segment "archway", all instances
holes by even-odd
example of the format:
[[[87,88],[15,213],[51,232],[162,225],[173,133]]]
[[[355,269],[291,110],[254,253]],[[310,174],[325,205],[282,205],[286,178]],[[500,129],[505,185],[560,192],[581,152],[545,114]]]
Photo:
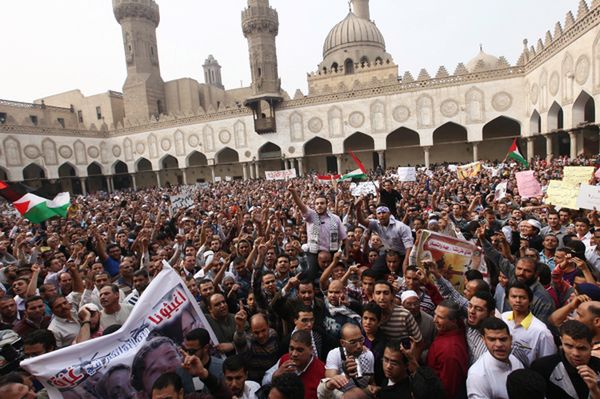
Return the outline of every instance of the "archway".
[[[0,180],[3,181],[9,181],[9,175],[7,170],[1,167],[0,168]]]
[[[511,118],[504,116],[499,116],[483,126],[482,133],[482,137],[483,141],[478,145],[479,152],[478,157],[479,159],[492,161],[496,160],[501,161],[505,158],[507,152],[514,139],[521,136],[521,128],[519,122]]]
[[[551,147],[551,153],[561,155],[570,155],[570,140],[568,134],[562,130],[564,127],[564,116],[562,108],[555,100],[548,111],[548,132],[557,131],[559,133],[553,133],[549,135],[552,144]],[[542,143],[537,136],[534,142],[536,154],[542,154],[540,150],[543,145],[544,150],[543,153],[547,154],[546,142]]]
[[[386,149],[385,153],[387,166],[412,166],[423,163],[424,159],[424,154],[422,149],[420,146],[420,135],[415,131],[404,127],[400,127],[389,134],[386,138]]]
[[[114,175],[112,176],[113,186],[114,190],[123,190],[128,189],[133,187],[132,177],[129,173],[127,164],[119,160],[113,164]]]
[[[177,159],[172,155],[168,154],[161,159],[159,163],[160,167],[159,176],[160,185],[163,186],[179,185],[184,184],[184,180],[183,173],[179,168],[179,163]]]
[[[433,147],[430,152],[430,163],[457,162],[471,162],[473,157],[472,152],[472,147],[468,140],[468,134],[466,128],[453,122],[448,122],[434,130],[433,135]]]
[[[215,155],[215,176],[222,180],[241,179],[243,178],[243,173],[241,164],[239,162],[239,156],[238,152],[229,147],[225,147]]]
[[[154,187],[158,186],[157,175],[153,170],[152,164],[147,158],[141,158],[136,161],[134,165],[135,169],[135,174],[136,184],[137,188],[145,188]]]
[[[317,172],[321,174],[330,173],[337,173],[337,162],[335,156],[332,155],[332,144],[327,140],[320,137],[315,137],[304,144],[304,153],[305,167],[308,174]]]
[[[46,179],[46,172],[42,167],[35,163],[31,163],[24,168],[22,174],[23,172],[23,179],[25,183],[33,188],[40,188],[44,185],[48,185],[49,183]]]
[[[599,151],[599,146],[598,127],[594,126],[585,126],[595,122],[595,101],[587,92],[582,91],[573,104],[573,128],[581,127],[581,129],[575,131],[577,139],[576,154],[583,153],[587,155],[596,155]]]
[[[211,179],[210,170],[207,168],[208,162],[207,158],[204,154],[197,151],[193,151],[192,153],[187,156],[186,163],[187,167],[185,171],[188,183],[197,182],[204,182]]]
[[[379,164],[378,160],[373,158],[378,158],[376,153],[374,151],[374,142],[373,138],[361,132],[355,132],[344,140],[343,145],[345,154],[352,150],[361,161],[366,169],[373,169]],[[346,172],[357,169],[356,163],[348,156],[344,155],[342,158],[342,171]]]
[[[83,193],[80,180],[77,176],[77,172],[74,166],[67,162],[61,165],[58,170],[60,190],[63,192],[69,192],[75,194],[81,194]]]
[[[92,193],[99,191],[103,191],[107,192],[108,188],[105,175],[104,174],[101,165],[96,162],[92,162],[87,168],[87,192]]]
[[[271,142],[267,142],[258,149],[258,158],[260,162],[258,162],[259,168],[259,176],[260,174],[260,170],[267,171],[271,171],[280,170],[284,169],[284,165],[282,159],[282,153],[281,148],[277,145]]]

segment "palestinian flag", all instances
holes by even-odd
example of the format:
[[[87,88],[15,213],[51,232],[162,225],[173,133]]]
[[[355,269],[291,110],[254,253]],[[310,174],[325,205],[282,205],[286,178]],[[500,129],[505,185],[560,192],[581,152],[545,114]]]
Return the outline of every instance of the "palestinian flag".
[[[517,139],[515,138],[508,152],[507,157],[512,159],[519,163],[523,164],[525,167],[529,167],[529,165],[526,159],[521,154],[517,145]]]
[[[0,196],[4,197],[7,201],[11,202],[18,212],[33,223],[40,223],[55,216],[66,217],[68,209],[70,205],[70,197],[69,193],[60,193],[51,200],[36,194],[28,187],[19,183],[10,183],[0,181]]]
[[[358,181],[367,180],[367,176],[360,168],[353,171],[352,171],[347,174],[343,175],[339,178],[340,181],[347,180]]]

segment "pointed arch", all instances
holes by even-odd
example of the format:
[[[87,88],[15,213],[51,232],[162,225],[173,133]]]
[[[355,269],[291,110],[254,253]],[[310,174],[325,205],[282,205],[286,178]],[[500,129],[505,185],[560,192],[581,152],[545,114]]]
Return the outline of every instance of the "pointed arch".
[[[399,127],[399,128],[388,134],[386,138],[386,149],[397,148],[401,147],[414,146],[420,146],[420,138],[419,134],[415,131],[405,127]]]
[[[548,119],[547,123],[549,132],[550,131],[559,129],[563,129],[563,110],[561,106],[555,101],[554,101],[550,107],[548,113]]]
[[[372,137],[365,134],[361,132],[355,132],[344,140],[343,144],[344,148],[344,152],[353,151],[368,151],[374,149],[374,141]]]
[[[206,166],[208,165],[208,161],[206,155],[198,151],[194,151],[188,155],[186,159],[186,164],[188,167],[201,166]]]
[[[169,154],[164,155],[159,162],[159,164],[161,169],[178,169],[179,167],[179,163],[177,159],[173,156]]]
[[[112,166],[113,174],[127,174],[129,173],[127,164],[120,160],[117,160]]]
[[[12,180],[10,178],[9,171],[2,167],[0,167],[0,180],[4,181],[8,181]]]
[[[153,170],[152,163],[146,158],[142,157],[135,162],[135,171],[138,172],[144,172],[151,171]]]
[[[539,134],[541,131],[541,117],[538,111],[534,109],[530,118],[530,125],[529,127],[530,131],[530,135]]]
[[[45,169],[41,166],[34,162],[27,165],[23,170],[23,180],[32,180],[45,179],[47,175]]]
[[[219,151],[215,154],[215,159],[216,163],[222,164],[231,163],[238,163],[239,161],[239,156],[238,152],[233,149],[229,147],[225,147]]]
[[[433,145],[440,144],[458,142],[468,142],[468,136],[467,129],[463,126],[453,122],[447,122],[434,130],[433,135]]]
[[[315,137],[310,140],[304,144],[304,155],[323,155],[327,154],[328,155],[332,154],[332,146],[331,142],[327,140],[320,137]]]
[[[76,177],[78,176],[78,172],[76,167],[69,162],[64,162],[66,163],[61,164],[59,168],[58,169],[58,173],[59,177]]]
[[[104,175],[104,170],[102,166],[102,165],[95,161],[94,161],[87,166],[87,175],[90,176],[95,176]]]
[[[572,123],[572,127],[576,127],[582,123],[589,123],[595,121],[595,103],[593,97],[585,91],[581,91],[576,100],[574,101],[572,111],[573,118]]]
[[[521,130],[520,123],[516,120],[512,118],[502,115],[492,120],[484,125],[482,131],[482,136],[483,140],[497,139],[508,138],[513,138],[521,135]]]
[[[275,159],[281,159],[282,155],[281,148],[277,145],[271,142],[267,142],[261,146],[258,150],[258,160]]]

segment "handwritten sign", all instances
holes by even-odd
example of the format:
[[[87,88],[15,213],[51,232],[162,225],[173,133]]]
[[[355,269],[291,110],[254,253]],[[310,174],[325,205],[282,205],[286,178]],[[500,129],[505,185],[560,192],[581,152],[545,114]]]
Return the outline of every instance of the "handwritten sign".
[[[399,181],[404,182],[412,182],[416,181],[416,168],[414,167],[398,167],[398,169],[397,173]]]
[[[578,191],[571,185],[562,181],[554,180],[550,180],[547,190],[547,197],[545,202],[562,208],[578,209],[577,203]]]
[[[579,194],[577,198],[576,204],[578,208],[593,210],[595,208],[600,210],[600,186],[594,186],[583,184],[580,187]]]
[[[481,162],[477,161],[479,162],[475,162],[460,166],[458,166],[456,172],[457,172],[457,176],[459,180],[465,180],[469,178],[472,178],[477,176],[481,170]]]
[[[458,167],[458,166],[454,164],[449,164],[447,167],[447,169],[451,172],[456,172]]]
[[[379,187],[379,182],[361,182],[359,183],[351,183],[350,188],[351,194],[356,197],[364,196],[370,194],[376,195],[376,191]]]
[[[534,175],[534,171],[529,170],[527,171],[517,172],[515,176],[516,176],[518,191],[522,198],[528,198],[537,197],[542,195],[542,189],[540,184]]]
[[[600,168],[598,168],[594,176],[598,179],[600,180]]]
[[[297,177],[296,171],[295,167],[291,169],[286,170],[270,171],[265,171],[265,174],[266,180],[285,180]]]
[[[572,186],[576,186],[580,184],[588,184],[594,172],[594,167],[576,166],[564,166],[563,179],[562,181]]]
[[[185,193],[187,194],[183,194],[174,196],[170,196],[171,206],[171,210],[175,211],[182,208],[187,208],[193,205],[195,203],[191,194]]]

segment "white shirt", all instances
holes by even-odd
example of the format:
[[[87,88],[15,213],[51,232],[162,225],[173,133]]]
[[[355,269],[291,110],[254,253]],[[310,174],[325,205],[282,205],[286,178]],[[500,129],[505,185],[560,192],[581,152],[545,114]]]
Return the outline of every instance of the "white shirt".
[[[242,395],[240,399],[257,399],[256,392],[260,389],[260,385],[256,382],[255,381],[247,380],[245,383],[244,390]]]
[[[535,360],[541,357],[552,355],[558,352],[551,333],[545,324],[531,313],[517,326],[514,322],[513,311],[502,313],[502,319],[508,324],[513,340],[513,346],[520,349],[527,357],[529,361],[528,366]]]
[[[506,381],[508,376],[512,371],[523,368],[523,364],[513,355],[509,356],[508,362],[503,362],[496,359],[488,352],[485,352],[470,368],[468,372],[467,383],[467,393],[469,399],[507,399]]]

